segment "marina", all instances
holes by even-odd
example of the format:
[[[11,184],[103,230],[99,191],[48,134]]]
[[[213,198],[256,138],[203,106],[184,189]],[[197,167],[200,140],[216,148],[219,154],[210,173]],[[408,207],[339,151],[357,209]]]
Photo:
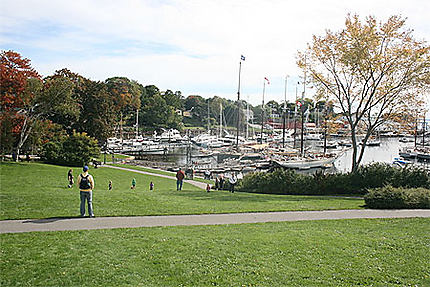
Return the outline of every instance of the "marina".
[[[326,141],[324,149],[324,141],[317,141],[313,139],[322,137],[322,135],[304,141],[305,156],[300,155],[300,142],[296,143],[295,149],[294,142],[288,141],[284,148],[280,139],[275,140],[271,136],[272,141],[261,144],[257,140],[240,138],[239,150],[235,148],[234,141],[221,141],[219,137],[205,133],[192,137],[182,136],[176,131],[169,131],[176,136],[168,140],[162,136],[154,136],[150,138],[140,138],[132,141],[128,140],[122,146],[116,139],[110,139],[107,148],[107,153],[120,153],[130,155],[128,163],[174,171],[180,167],[192,171],[197,174],[203,174],[207,172],[214,174],[227,173],[233,171],[245,173],[256,171],[265,171],[280,168],[292,169],[305,173],[313,173],[318,170],[324,170],[328,172],[350,172],[352,152],[351,145],[347,137],[340,137]],[[366,145],[363,157],[362,164],[367,164],[377,162],[407,166],[413,165],[429,169],[430,157],[429,137],[427,136],[423,145],[415,147],[414,142],[402,140],[406,137],[381,137],[376,144],[372,142]],[[359,144],[359,149],[363,148]]]

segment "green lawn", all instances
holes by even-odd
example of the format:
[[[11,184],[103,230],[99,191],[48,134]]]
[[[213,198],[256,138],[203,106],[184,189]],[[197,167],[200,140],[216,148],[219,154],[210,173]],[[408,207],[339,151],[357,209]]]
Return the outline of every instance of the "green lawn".
[[[183,192],[177,192],[175,180],[107,168],[91,168],[90,173],[94,175],[96,187],[93,194],[93,203],[96,216],[126,216],[149,215],[185,214],[248,212],[304,210],[353,209],[362,208],[365,200],[352,198],[338,198],[319,196],[297,196],[237,193],[232,194],[226,191],[217,191],[208,193],[185,182]],[[0,219],[15,219],[61,217],[77,216],[79,212],[79,192],[76,186],[71,189],[67,189],[67,172],[70,168],[36,163],[8,163],[0,163],[0,181],[1,185],[0,198]],[[136,190],[130,190],[132,177],[136,178],[137,184]],[[113,180],[114,191],[108,191],[108,180]],[[152,180],[155,185],[155,191],[149,191],[149,184]],[[74,167],[74,174],[76,179],[81,169]]]
[[[172,176],[175,176],[176,174],[175,172],[171,172],[158,169],[143,167],[139,166],[135,166],[126,164],[110,164],[113,166],[121,167],[138,170],[152,173],[157,174]],[[208,180],[198,177],[194,177],[194,181],[204,182],[205,183],[209,183],[212,185],[214,184],[214,180]],[[186,178],[185,180],[189,179],[190,178]]]
[[[115,159],[117,161],[119,161],[130,157],[131,156],[120,154],[116,154],[115,153],[114,158],[112,157],[112,154],[106,154],[106,162],[113,162],[113,159]],[[104,161],[105,156],[102,152],[97,159],[97,160],[103,163]]]
[[[8,234],[0,235],[1,245],[0,286],[238,286],[426,286],[430,286],[430,219],[357,219],[352,220],[315,221],[208,226],[170,227],[126,229]]]

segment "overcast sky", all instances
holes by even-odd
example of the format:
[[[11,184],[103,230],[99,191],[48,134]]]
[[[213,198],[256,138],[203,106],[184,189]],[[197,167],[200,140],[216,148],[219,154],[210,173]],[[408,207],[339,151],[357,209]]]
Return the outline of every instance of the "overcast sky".
[[[297,81],[300,74],[295,62],[297,51],[303,50],[314,35],[322,35],[326,29],[339,30],[343,28],[346,15],[352,12],[364,16],[373,15],[384,22],[390,15],[400,15],[408,18],[407,27],[414,29],[414,35],[420,39],[430,40],[429,1],[410,0],[406,1],[391,0],[387,1],[370,0],[290,1],[253,0],[237,1],[233,0],[219,1],[196,0],[192,1],[147,0],[97,1],[84,0],[62,1],[0,0],[0,50],[15,50],[25,57],[31,59],[33,65],[44,77],[61,68],[67,68],[93,80],[102,80],[115,76],[124,76],[137,81],[144,85],[154,84],[162,90],[182,91],[183,95],[197,94],[206,97],[219,96],[236,100],[240,54],[247,58],[242,64],[241,97],[255,105],[261,102],[264,76],[270,80],[270,85],[266,87],[265,101],[274,100],[283,101],[285,77],[289,74],[287,98],[290,102],[294,99]]]

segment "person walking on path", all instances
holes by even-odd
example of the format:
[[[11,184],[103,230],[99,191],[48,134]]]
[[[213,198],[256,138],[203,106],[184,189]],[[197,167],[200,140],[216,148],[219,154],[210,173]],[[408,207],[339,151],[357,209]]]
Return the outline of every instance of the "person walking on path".
[[[69,180],[68,188],[71,188],[72,187],[74,183],[73,170],[71,169],[69,169],[68,174],[68,182]]]
[[[180,167],[177,173],[176,172],[177,186],[177,191],[178,191],[182,190],[183,180],[185,178],[185,174],[184,173],[181,169]]]
[[[82,217],[85,216],[85,203],[87,200],[88,209],[88,213],[90,217],[94,217],[94,214],[92,204],[92,191],[94,188],[94,180],[92,176],[88,172],[88,166],[84,166],[83,169],[83,173],[81,173],[78,177],[78,183],[80,191],[80,213]]]

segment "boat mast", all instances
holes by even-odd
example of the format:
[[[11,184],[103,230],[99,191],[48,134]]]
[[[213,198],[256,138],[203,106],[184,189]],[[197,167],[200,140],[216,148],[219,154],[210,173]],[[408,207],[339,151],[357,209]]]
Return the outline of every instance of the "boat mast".
[[[245,58],[243,55],[241,55],[239,67],[239,75],[238,86],[237,97],[238,95],[237,102],[237,117],[236,142],[236,149],[238,149],[239,135],[239,131],[240,113],[240,91],[241,67],[242,59],[244,62]]]
[[[303,90],[301,102],[302,103],[301,108],[301,156],[304,157],[304,107],[304,100],[306,84],[306,55],[305,58],[305,66],[304,73]]]
[[[123,114],[121,111],[120,116],[120,133],[121,145],[123,142],[123,127],[122,122],[123,118]]]
[[[219,136],[221,139],[222,135],[222,104],[220,101],[220,127]]]
[[[284,101],[283,120],[283,139],[282,144],[284,149],[285,147],[285,134],[286,116],[286,105],[287,99],[286,101],[287,85],[287,81],[289,76],[287,75],[286,74],[285,81],[284,97]]]
[[[262,103],[261,120],[261,144],[263,143],[263,139],[264,123],[264,100],[265,88],[266,78],[264,78],[263,83],[263,92]]]
[[[425,115],[426,115],[424,111],[423,124],[423,137],[422,141],[423,140],[422,144],[423,148],[425,145],[425,141],[426,125],[426,120]]]
[[[208,134],[210,134],[210,117],[209,102],[209,98],[208,101],[208,120],[207,118],[208,122]]]
[[[249,124],[249,97],[248,95],[247,103],[247,107],[246,122],[246,140],[248,140],[249,134],[248,136]]]
[[[296,87],[295,99],[294,118],[294,142],[293,147],[295,150],[296,146],[296,141],[297,125],[297,98],[298,88],[299,82],[297,82]]]
[[[136,119],[136,140],[138,137],[138,121],[139,111],[137,108]]]

